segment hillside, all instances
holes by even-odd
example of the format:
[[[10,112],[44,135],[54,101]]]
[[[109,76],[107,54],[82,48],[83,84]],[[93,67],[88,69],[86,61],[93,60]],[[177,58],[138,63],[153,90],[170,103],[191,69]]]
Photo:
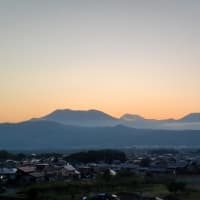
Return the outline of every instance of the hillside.
[[[150,146],[154,145],[167,146],[199,146],[200,136],[200,131],[191,131],[193,130],[181,131],[159,130],[136,129],[118,125],[114,127],[84,127],[68,126],[60,124],[55,122],[43,121],[31,121],[15,124],[0,124],[0,149],[51,149],[55,148],[59,149],[78,148],[98,148],[113,147],[118,148],[122,147],[139,146]]]

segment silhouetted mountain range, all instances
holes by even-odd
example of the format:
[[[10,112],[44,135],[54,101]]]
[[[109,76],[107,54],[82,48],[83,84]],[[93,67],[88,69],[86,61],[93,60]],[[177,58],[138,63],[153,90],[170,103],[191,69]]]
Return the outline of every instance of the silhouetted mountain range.
[[[143,145],[148,146],[156,145],[157,146],[200,146],[200,131],[191,130],[183,131],[161,130],[136,129],[120,125],[112,127],[84,127],[72,126],[60,124],[56,122],[42,121],[31,121],[15,124],[4,124],[0,125],[0,149],[51,149],[86,148],[109,148],[132,147],[135,145],[139,146]]]
[[[200,123],[198,119],[199,114],[190,114],[178,120],[168,119],[170,120],[163,120],[145,119],[137,115],[125,115],[119,119],[113,117],[97,110],[82,111],[64,110],[57,110],[43,117],[19,123],[11,124],[13,123],[6,123],[0,124],[0,149],[50,149],[85,148],[115,148],[137,146],[141,145],[150,146],[154,145],[159,146],[190,146],[188,147],[200,146],[200,130],[163,130],[169,128],[171,129],[175,127],[179,129],[185,126],[190,127]],[[158,127],[164,127],[162,130]],[[140,128],[132,128],[135,126]],[[151,129],[147,127],[155,127]]]
[[[127,126],[138,128],[153,129],[158,129],[177,130],[185,130],[189,129],[196,130],[200,130],[200,113],[191,113],[193,114],[189,114],[180,119],[166,119],[162,120],[150,119],[146,119],[138,115],[133,115],[127,114],[121,117],[122,123],[123,124]]]
[[[103,112],[97,110],[79,111],[78,111],[67,109],[63,110],[57,110],[47,115],[40,118],[34,119],[32,120],[41,120],[52,121],[60,123],[67,125],[84,126],[89,127],[100,127],[111,126],[122,125],[135,128],[144,129],[156,129],[179,130],[186,130],[184,129],[200,130],[200,113],[195,113],[187,115],[182,118],[177,120],[173,119],[160,120],[152,119],[146,119],[143,117],[138,115],[126,114],[124,115],[120,118],[116,118]]]

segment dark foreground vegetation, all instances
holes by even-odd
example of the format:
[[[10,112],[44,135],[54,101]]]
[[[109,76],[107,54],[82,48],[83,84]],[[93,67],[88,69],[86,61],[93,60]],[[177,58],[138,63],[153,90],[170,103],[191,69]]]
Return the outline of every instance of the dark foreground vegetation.
[[[96,162],[104,161],[106,163],[111,163],[115,160],[117,160],[121,162],[125,162],[127,159],[127,158],[124,152],[119,151],[115,150],[102,150],[94,151],[95,150],[91,151],[83,152],[74,153],[66,157],[65,159],[71,162],[92,163],[91,162],[97,163]]]
[[[186,184],[182,182],[178,182],[174,179],[170,177],[161,177],[157,178],[142,176],[138,176],[132,173],[125,171],[120,173],[114,177],[110,176],[107,172],[98,176],[95,180],[76,180],[68,182],[44,183],[34,184],[25,188],[21,190],[18,194],[22,199],[29,200],[62,200],[66,199],[73,200],[77,200],[82,199],[83,196],[87,196],[89,200],[94,198],[96,194],[104,192],[110,194],[115,194],[122,198],[128,195],[130,200],[141,199],[141,195],[145,199],[154,199],[158,196],[163,199],[170,200],[187,200],[185,199],[192,200],[200,197],[199,192],[199,188],[195,189]]]

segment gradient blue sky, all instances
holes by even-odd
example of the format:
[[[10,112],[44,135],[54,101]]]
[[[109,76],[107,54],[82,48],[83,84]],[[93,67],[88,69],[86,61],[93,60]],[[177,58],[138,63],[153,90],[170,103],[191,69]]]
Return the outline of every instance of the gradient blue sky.
[[[46,0],[42,1],[36,0],[20,0],[16,1],[8,0],[1,0],[0,5],[0,109],[0,121],[19,121],[42,115],[58,108],[87,109],[93,108],[102,110],[118,117],[124,113],[137,113],[149,118],[177,118],[187,113],[200,111],[200,0],[88,0]]]

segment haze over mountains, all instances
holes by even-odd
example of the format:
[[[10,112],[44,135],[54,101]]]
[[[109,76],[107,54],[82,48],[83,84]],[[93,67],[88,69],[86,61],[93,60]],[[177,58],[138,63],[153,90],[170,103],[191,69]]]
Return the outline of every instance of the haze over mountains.
[[[135,128],[144,129],[156,129],[179,130],[186,130],[184,129],[200,130],[200,113],[195,113],[189,114],[180,119],[177,120],[173,119],[159,120],[153,119],[146,119],[141,116],[138,115],[126,114],[119,118],[116,118],[112,116],[101,111],[95,110],[82,111],[78,111],[67,109],[63,109],[65,110],[56,110],[49,114],[40,118],[34,119],[32,120],[43,120],[52,121],[60,123],[67,125],[84,126],[91,127],[102,127],[111,126],[122,125]]]
[[[200,128],[199,113],[190,114],[178,120],[168,119],[170,120],[163,120],[145,119],[140,116],[127,114],[118,119],[100,111],[95,110],[81,111],[75,111],[67,109],[68,110],[57,110],[43,117],[29,120],[24,122],[12,124],[13,123],[6,123],[0,124],[0,149],[11,149],[15,150],[26,149],[57,149],[80,148],[115,148],[139,146],[177,146],[200,147]],[[169,128],[175,130],[165,130]],[[189,130],[191,128],[195,130]]]

